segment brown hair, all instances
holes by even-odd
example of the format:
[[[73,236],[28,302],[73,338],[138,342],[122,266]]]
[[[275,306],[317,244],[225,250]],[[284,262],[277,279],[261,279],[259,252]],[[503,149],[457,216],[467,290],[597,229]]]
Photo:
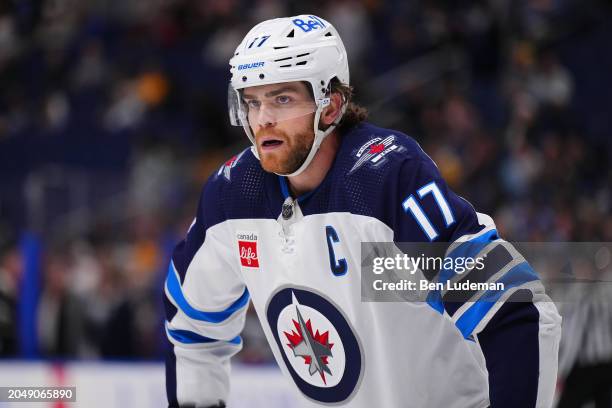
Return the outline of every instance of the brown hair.
[[[354,94],[354,88],[351,86],[343,83],[335,76],[330,82],[330,89],[331,93],[340,93],[347,104],[346,110],[340,122],[336,128],[341,135],[354,126],[366,120],[369,114],[367,108],[363,107],[351,101]],[[312,98],[313,96],[312,88],[308,82],[304,82]],[[324,126],[320,123],[319,128],[324,131]]]
[[[336,92],[341,94],[346,103],[348,104],[345,112],[340,122],[337,127],[339,133],[342,134],[356,125],[366,120],[369,114],[367,108],[352,102],[352,100],[354,93],[354,89],[352,86],[342,83],[335,76],[330,83],[331,91],[332,93]]]

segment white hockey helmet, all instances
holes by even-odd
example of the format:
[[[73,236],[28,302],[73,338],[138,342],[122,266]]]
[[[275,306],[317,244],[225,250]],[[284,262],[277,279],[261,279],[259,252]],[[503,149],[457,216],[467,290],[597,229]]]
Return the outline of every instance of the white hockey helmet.
[[[346,109],[346,100],[340,114],[333,124],[323,131],[318,128],[321,112],[330,102],[330,82],[334,77],[344,84],[349,85],[349,71],[346,50],[336,29],[328,22],[314,15],[300,15],[298,16],[273,19],[262,22],[250,30],[237,48],[230,62],[232,76],[228,92],[228,102],[231,125],[242,126],[253,145],[252,150],[255,156],[259,158],[256,147],[255,139],[248,122],[248,108],[244,103],[241,96],[241,89],[262,85],[299,81],[306,81],[311,85],[314,98],[314,102],[293,111],[299,116],[314,113],[314,142],[306,159],[298,169],[290,174],[281,174],[285,176],[296,176],[308,167],[325,137],[329,135],[340,121]]]

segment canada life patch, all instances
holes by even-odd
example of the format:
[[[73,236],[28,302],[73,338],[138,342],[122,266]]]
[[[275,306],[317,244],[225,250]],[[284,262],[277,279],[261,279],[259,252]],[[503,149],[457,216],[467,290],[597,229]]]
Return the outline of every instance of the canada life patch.
[[[237,232],[238,248],[241,265],[244,267],[255,268],[259,268],[257,245],[258,235],[254,232],[247,232],[243,231],[241,232]]]
[[[361,347],[350,324],[339,309],[329,300],[310,289],[302,288],[284,288],[279,290],[270,298],[266,310],[266,315],[270,328],[285,364],[297,387],[309,399],[325,403],[339,403],[347,400],[354,394],[363,371],[364,363]]]
[[[401,151],[405,148],[394,143],[396,136],[394,135],[390,135],[384,138],[376,137],[370,140],[358,149],[356,156],[358,159],[348,174],[350,175],[368,162],[376,166],[385,162],[385,156],[389,153],[395,151]]]

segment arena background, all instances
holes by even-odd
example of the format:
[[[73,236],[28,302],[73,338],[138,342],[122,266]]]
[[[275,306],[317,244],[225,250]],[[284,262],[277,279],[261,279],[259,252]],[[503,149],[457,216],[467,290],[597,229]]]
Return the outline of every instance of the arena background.
[[[106,0],[1,0],[0,5],[0,357],[0,386],[77,385],[77,404],[52,404],[48,407],[162,407],[165,403],[162,362],[165,346],[161,297],[169,254],[192,221],[200,188],[210,173],[248,143],[240,128],[230,128],[227,118],[228,58],[251,25],[272,17],[308,13],[318,14],[336,25],[347,47],[357,100],[369,108],[371,122],[403,131],[415,138],[434,159],[451,187],[480,211],[493,215],[504,238],[517,241],[612,241],[612,113],[612,6],[610,1],[582,0],[399,1],[367,0],[306,1]],[[245,348],[237,357],[231,407],[293,407],[289,383],[280,378],[254,313],[250,312],[243,335]],[[564,328],[564,341],[583,341],[593,327],[608,327],[606,342],[612,343],[612,299],[604,299],[608,312],[589,312],[587,329]],[[588,377],[603,390],[598,407],[610,406],[611,354],[596,364],[600,376]],[[580,356],[562,356],[559,395],[581,385],[566,379],[581,368]],[[577,312],[578,303],[562,313]],[[565,406],[594,407],[577,402]]]

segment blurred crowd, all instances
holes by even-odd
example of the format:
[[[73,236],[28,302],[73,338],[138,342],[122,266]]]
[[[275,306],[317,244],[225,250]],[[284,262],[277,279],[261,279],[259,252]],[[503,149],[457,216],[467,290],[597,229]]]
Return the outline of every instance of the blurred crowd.
[[[612,241],[611,155],[612,151],[612,75],[612,8],[609,2],[593,0],[386,1],[380,0],[294,1],[266,0],[130,0],[115,2],[104,0],[0,1],[0,356],[17,356],[19,351],[15,317],[19,308],[18,288],[24,262],[20,254],[20,233],[31,230],[43,240],[42,272],[37,318],[38,351],[42,357],[83,358],[161,358],[165,345],[160,301],[169,253],[190,225],[202,183],[218,165],[248,143],[241,130],[230,127],[227,119],[228,58],[249,28],[259,21],[277,16],[314,12],[336,25],[347,47],[357,101],[369,108],[371,122],[405,132],[419,141],[436,162],[452,188],[473,203],[478,210],[493,215],[504,238],[517,241]],[[244,332],[245,349],[239,357],[248,362],[270,362],[270,353],[252,312]]]

